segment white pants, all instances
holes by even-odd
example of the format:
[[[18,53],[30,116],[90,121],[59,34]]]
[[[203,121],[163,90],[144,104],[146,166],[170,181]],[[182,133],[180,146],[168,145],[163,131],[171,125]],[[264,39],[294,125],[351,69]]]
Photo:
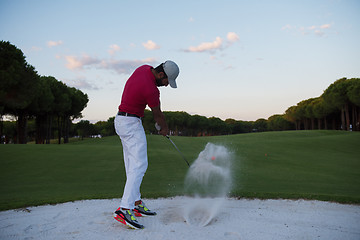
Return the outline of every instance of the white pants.
[[[147,146],[146,138],[144,128],[143,128],[141,119],[135,117],[123,116],[116,115],[114,123],[116,132],[119,136],[121,140],[123,148],[124,161],[127,180],[125,186],[120,206],[121,208],[132,209],[135,207],[135,201],[141,200],[140,188],[142,181],[144,175],[148,167]]]

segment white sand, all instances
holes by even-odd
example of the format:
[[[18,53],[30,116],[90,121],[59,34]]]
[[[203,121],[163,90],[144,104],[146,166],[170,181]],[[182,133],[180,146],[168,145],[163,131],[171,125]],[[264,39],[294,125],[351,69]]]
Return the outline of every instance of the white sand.
[[[147,205],[158,213],[158,216],[138,218],[139,222],[145,225],[145,230],[132,230],[125,227],[112,218],[112,213],[119,206],[120,199],[104,200],[92,200],[72,202],[62,204],[41,206],[0,212],[0,239],[82,239],[86,240],[97,239],[147,239],[151,240],[170,239],[190,239],[194,240],[227,239],[274,239],[278,240],[285,239],[339,239],[343,240],[360,239],[360,205],[346,205],[326,202],[297,200],[244,200],[228,199],[224,200],[218,212],[206,226],[199,226],[189,225],[188,222],[203,218],[208,218],[212,211],[197,210],[197,215],[187,217],[184,210],[194,203],[193,199],[182,197],[177,197],[169,199],[146,200]]]

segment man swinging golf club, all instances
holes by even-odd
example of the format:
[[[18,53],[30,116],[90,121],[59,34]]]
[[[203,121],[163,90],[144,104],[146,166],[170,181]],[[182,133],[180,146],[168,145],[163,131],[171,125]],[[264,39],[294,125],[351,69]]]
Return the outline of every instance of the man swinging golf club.
[[[124,88],[120,106],[114,122],[116,132],[122,141],[124,160],[127,180],[125,186],[120,206],[114,213],[114,218],[123,224],[136,229],[144,228],[144,226],[138,223],[136,217],[151,215],[156,215],[156,212],[149,210],[141,199],[140,188],[143,177],[147,169],[148,163],[146,138],[141,119],[144,115],[144,110],[147,104],[151,108],[155,122],[159,124],[162,129],[158,132],[165,137],[169,130],[160,107],[160,94],[158,87],[170,85],[173,88],[178,87],[175,80],[179,73],[179,69],[176,63],[172,61],[167,61],[154,68],[148,65],[144,65],[137,68],[127,81]]]

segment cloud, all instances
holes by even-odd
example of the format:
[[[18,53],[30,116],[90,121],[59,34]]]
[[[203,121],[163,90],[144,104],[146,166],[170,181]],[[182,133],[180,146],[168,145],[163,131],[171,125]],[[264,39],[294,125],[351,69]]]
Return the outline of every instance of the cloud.
[[[319,26],[315,25],[313,25],[308,27],[300,26],[302,27],[293,26],[289,24],[287,24],[281,28],[281,30],[292,31],[294,31],[299,33],[302,35],[308,35],[313,34],[320,37],[327,35],[323,32],[331,28],[332,26],[332,24],[324,24]]]
[[[64,80],[64,82],[68,85],[72,87],[74,87],[78,89],[94,90],[98,90],[100,89],[96,86],[92,84],[84,77],[79,77],[76,79],[68,80]]]
[[[69,56],[65,56],[66,63],[66,67],[71,70],[79,70],[95,68],[96,69],[102,69],[114,71],[119,74],[128,74],[133,72],[135,68],[139,67],[140,65],[147,64],[153,64],[158,62],[154,58],[150,58],[139,60],[125,60],[103,59],[93,57],[86,55],[81,56],[83,57]]]
[[[65,56],[65,58],[67,62],[66,66],[67,68],[72,70],[77,69],[82,69],[85,67],[93,65],[97,65],[102,62],[101,61],[101,60],[91,57],[87,55],[84,55],[80,58],[73,56]]]
[[[112,46],[111,44],[109,48],[110,48],[108,51],[110,55],[113,55],[117,52],[121,50],[121,49],[118,45],[114,44]]]
[[[216,39],[212,42],[204,42],[195,47],[193,46],[190,47],[186,50],[184,51],[191,52],[200,52],[211,51],[219,49],[221,49],[222,45],[222,39],[220,37],[216,37]]]
[[[315,25],[308,28],[310,31],[310,33],[316,34],[315,35],[320,37],[325,36],[325,34],[324,30],[329,29],[331,28],[331,24],[324,24],[320,26],[315,26]]]
[[[60,40],[58,41],[48,41],[47,44],[48,47],[53,47],[58,46],[63,44],[64,43]]]
[[[151,40],[146,41],[148,42],[141,44],[148,50],[152,50],[159,49],[160,47],[160,46],[156,44],[156,43]]]
[[[69,69],[78,69],[82,68],[83,65],[80,60],[79,61],[76,57],[72,56],[65,56],[65,58],[67,62],[66,67]]]
[[[217,50],[223,50],[229,47],[240,39],[238,35],[234,32],[228,32],[226,38],[225,45],[222,38],[218,36],[214,41],[210,42],[205,42],[201,43],[197,46],[191,46],[184,50],[182,51],[189,52],[208,52],[212,53]]]
[[[323,29],[327,29],[331,28],[331,24],[323,24],[325,25],[321,25],[320,28]]]
[[[239,36],[234,32],[229,32],[227,35],[227,40],[232,43],[239,41]]]
[[[150,64],[158,62],[153,58],[147,58],[149,59],[137,60],[114,60],[102,61],[102,62],[101,66],[98,67],[101,68],[114,71],[118,73],[119,74],[128,74],[132,73],[135,69],[141,65],[146,64]]]

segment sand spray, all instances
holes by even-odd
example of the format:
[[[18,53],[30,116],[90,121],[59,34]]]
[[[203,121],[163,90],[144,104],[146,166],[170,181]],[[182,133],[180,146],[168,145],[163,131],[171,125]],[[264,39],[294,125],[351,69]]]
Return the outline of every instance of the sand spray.
[[[209,143],[208,143],[205,148],[191,166],[185,178],[185,191],[189,198],[186,205],[183,206],[183,217],[189,225],[199,226],[203,227],[209,224],[219,212],[225,199],[231,188],[231,168],[232,154],[226,147]]]

